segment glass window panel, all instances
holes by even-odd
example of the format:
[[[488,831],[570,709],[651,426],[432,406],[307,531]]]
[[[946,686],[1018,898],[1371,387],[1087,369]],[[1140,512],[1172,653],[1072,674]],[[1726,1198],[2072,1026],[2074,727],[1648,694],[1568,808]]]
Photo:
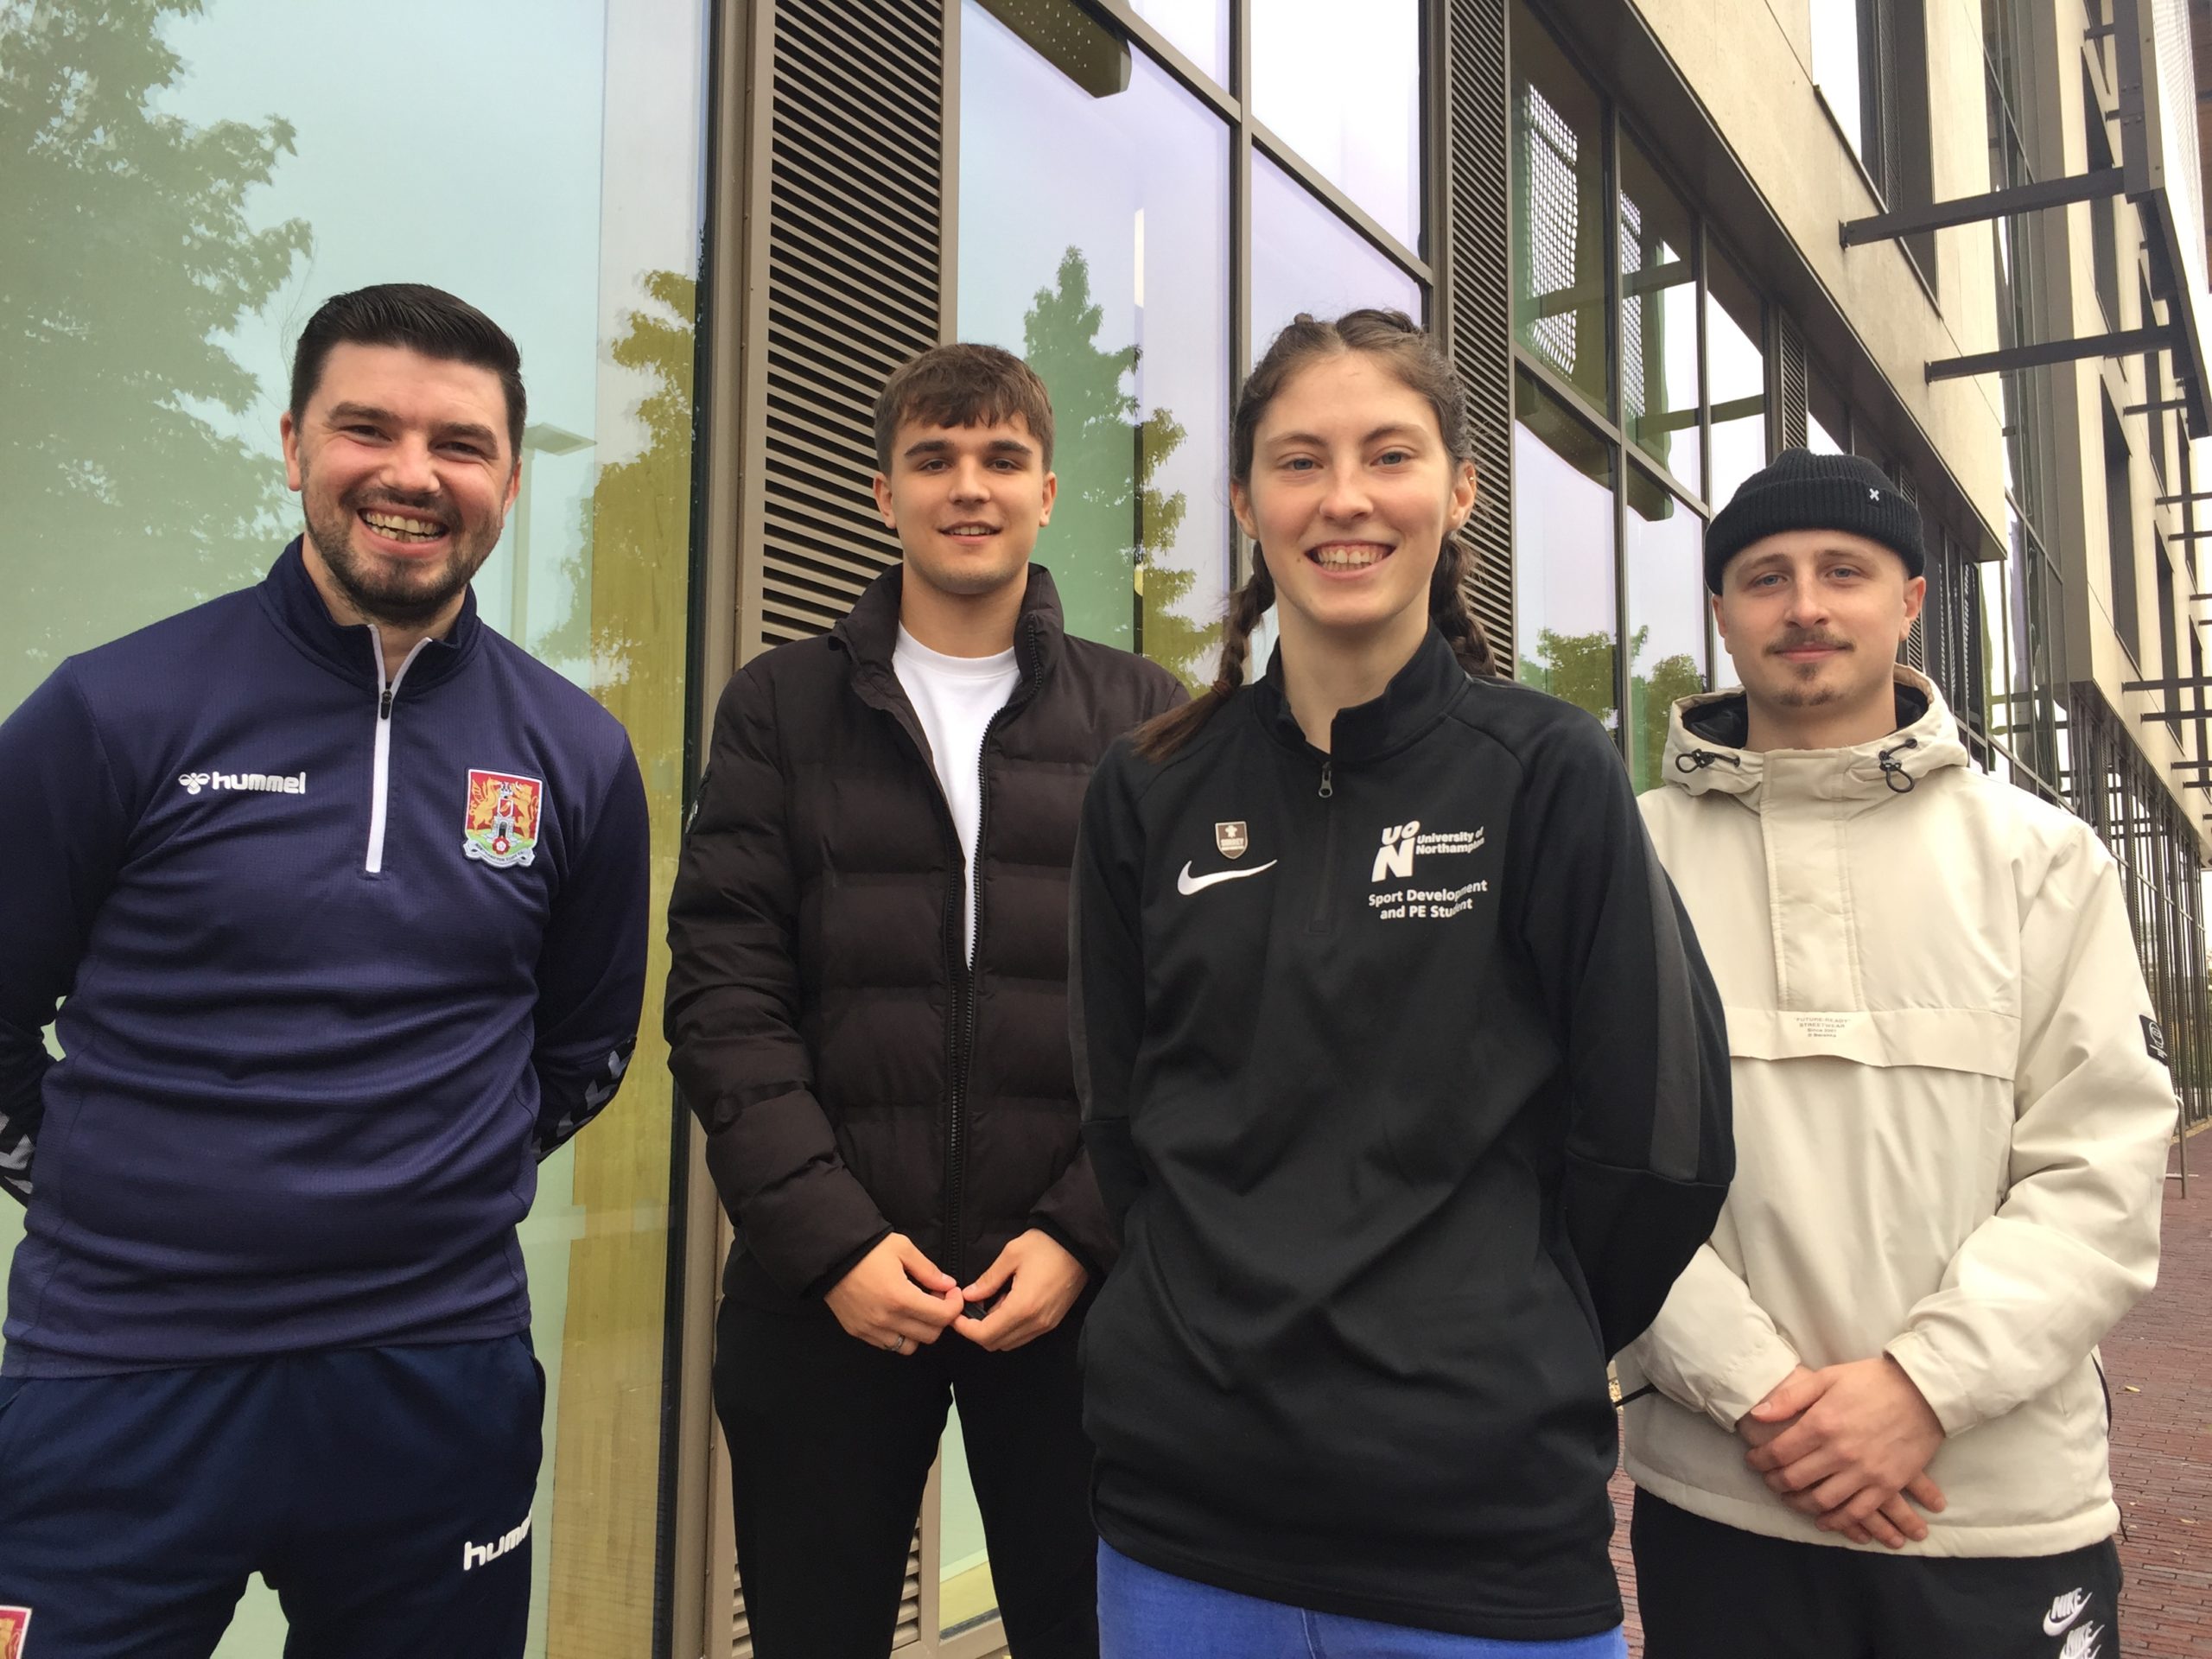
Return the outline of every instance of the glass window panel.
[[[1829,382],[1816,375],[1812,377],[1808,386],[1808,448],[1815,454],[1842,454],[1848,452],[1851,426],[1844,400]]]
[[[1421,249],[1420,127],[1421,8],[1414,0],[1363,0],[1351,22],[1341,0],[1259,0],[1250,7],[1252,104],[1256,118],[1410,250]]]
[[[1766,372],[1762,306],[1757,294],[1725,257],[1708,251],[1706,318],[1708,356],[1707,381],[1711,398],[1711,474],[1707,499],[1716,508],[1725,506],[1745,480],[1766,464]]]
[[[1811,8],[1813,79],[1854,151],[1865,156],[1859,0],[1818,0]]]
[[[1675,700],[1709,689],[1707,600],[1702,566],[1704,522],[1693,509],[1633,465],[1628,474],[1625,555],[1628,582],[1628,641],[1632,772],[1638,792],[1657,787],[1665,781],[1662,766],[1671,709]]]
[[[1131,51],[1125,90],[1097,97],[970,0],[963,27],[958,315],[962,337],[999,344],[1024,356],[1045,379],[1054,402],[1059,496],[1037,556],[1052,571],[1074,632],[1149,656],[1195,684],[1210,679],[1228,587],[1230,537],[1226,478],[1229,380],[1228,132],[1224,124],[1141,53]],[[1068,3],[1071,27],[1100,28]]]
[[[969,1468],[961,1416],[957,1404],[950,1410],[941,1446],[939,1560],[939,1630],[947,1636],[980,1623],[995,1614],[998,1606],[979,1504]]]
[[[228,0],[156,24],[161,52],[128,30],[25,29],[0,9],[0,61],[88,101],[0,162],[0,223],[41,226],[48,251],[0,291],[0,362],[8,385],[73,387],[31,429],[0,416],[0,498],[10,504],[10,605],[0,611],[0,715],[12,709],[62,656],[260,577],[300,521],[284,483],[276,431],[296,330],[327,296],[371,282],[410,278],[444,286],[484,308],[518,340],[531,404],[520,502],[476,586],[482,614],[595,695],[626,724],[652,807],[654,908],[664,906],[682,810],[696,306],[703,162],[706,8],[696,0],[486,0],[465,7],[391,0],[366,33],[331,10],[274,0]],[[668,1243],[670,1087],[657,1014],[646,1020],[626,1085],[605,1115],[537,1172],[537,1203],[520,1231],[547,1390],[528,1650],[634,1655],[652,1650]],[[224,1659],[273,1659],[285,1642],[282,1611],[257,1579],[219,1651]],[[401,85],[436,121],[394,121],[391,88]],[[124,270],[114,238],[173,251]],[[656,944],[646,1006],[658,1008],[666,955]],[[0,1203],[0,1253],[17,1233],[22,1212]],[[390,207],[394,180],[405,180],[399,238]],[[37,204],[66,199],[84,212],[59,217]]]
[[[1611,447],[1524,372],[1516,375],[1513,508],[1517,584],[1517,673],[1519,679],[1575,703],[1617,730],[1617,626]]]
[[[1328,319],[1360,307],[1394,307],[1418,321],[1423,316],[1421,291],[1418,283],[1285,171],[1256,150],[1252,160],[1251,226],[1253,244],[1250,340],[1255,362],[1276,334],[1301,311]]]
[[[1622,394],[1624,423],[1629,440],[1695,491],[1702,489],[1699,426],[1700,395],[1694,223],[1688,210],[1633,139],[1624,138],[1621,147]]]
[[[1230,0],[1132,0],[1133,10],[1152,24],[1201,70],[1225,88],[1229,80]]]
[[[1516,0],[1512,23],[1515,330],[1520,343],[1603,409],[1609,406],[1602,107],[1598,97],[1526,7]]]

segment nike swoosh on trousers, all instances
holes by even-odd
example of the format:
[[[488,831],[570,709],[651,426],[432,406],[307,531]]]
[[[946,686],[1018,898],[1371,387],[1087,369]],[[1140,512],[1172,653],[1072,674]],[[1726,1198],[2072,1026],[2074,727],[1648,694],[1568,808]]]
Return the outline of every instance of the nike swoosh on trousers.
[[[1187,861],[1179,874],[1177,886],[1179,893],[1185,896],[1191,895],[1218,883],[1255,876],[1274,868],[1279,861],[1271,861],[1266,864],[1246,869],[1226,870],[1199,877],[1193,877],[1191,862]]]

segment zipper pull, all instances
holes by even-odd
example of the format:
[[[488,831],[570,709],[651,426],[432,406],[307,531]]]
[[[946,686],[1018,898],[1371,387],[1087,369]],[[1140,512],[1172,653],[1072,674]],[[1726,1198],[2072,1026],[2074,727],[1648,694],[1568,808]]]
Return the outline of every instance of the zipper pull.
[[[1325,759],[1321,770],[1319,791],[1319,797],[1325,799],[1331,798],[1333,794],[1332,771],[1332,761]]]
[[[387,688],[380,694],[379,715],[380,720],[389,720],[392,711],[394,694],[392,689]]]

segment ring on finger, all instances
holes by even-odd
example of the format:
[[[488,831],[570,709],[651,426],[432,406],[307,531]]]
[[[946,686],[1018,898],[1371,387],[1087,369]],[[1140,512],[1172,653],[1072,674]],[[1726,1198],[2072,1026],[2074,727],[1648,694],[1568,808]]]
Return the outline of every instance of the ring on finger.
[[[890,1341],[884,1344],[886,1351],[896,1353],[903,1353],[907,1338],[901,1335],[893,1337]]]

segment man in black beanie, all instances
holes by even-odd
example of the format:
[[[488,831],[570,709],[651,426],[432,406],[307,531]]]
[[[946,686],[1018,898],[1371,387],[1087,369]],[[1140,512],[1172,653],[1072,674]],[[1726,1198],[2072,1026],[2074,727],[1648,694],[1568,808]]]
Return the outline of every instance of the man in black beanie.
[[[1706,579],[1742,689],[1687,698],[1675,708],[1663,786],[1642,800],[1653,840],[1690,914],[1727,1010],[1738,1171],[1719,1221],[1648,1332],[1621,1356],[1629,1471],[1637,1486],[1632,1534],[1648,1659],[1728,1654],[1803,1659],[2094,1659],[2118,1655],[2119,1558],[2095,1344],[2153,1281],[2171,1090],[2113,861],[2081,820],[1976,770],[1934,684],[1895,659],[1926,593],[1919,515],[1875,467],[1793,449],[1750,480],[1709,527]]]

